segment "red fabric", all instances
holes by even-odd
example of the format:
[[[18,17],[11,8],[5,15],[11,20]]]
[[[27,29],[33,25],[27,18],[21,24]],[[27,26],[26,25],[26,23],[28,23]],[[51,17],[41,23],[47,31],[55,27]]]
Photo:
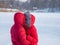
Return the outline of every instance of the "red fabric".
[[[28,34],[27,38],[32,44],[33,45],[37,45],[38,39],[37,32],[35,26],[34,25],[32,26],[27,30],[27,34]]]
[[[12,45],[37,45],[38,42],[38,38],[37,31],[34,25],[33,26],[35,19],[35,18],[32,14],[31,17],[31,27],[29,28],[25,28],[27,27],[23,25],[25,25],[25,15],[22,13],[19,12],[15,14],[14,17],[14,25],[12,27],[10,32],[11,34]]]

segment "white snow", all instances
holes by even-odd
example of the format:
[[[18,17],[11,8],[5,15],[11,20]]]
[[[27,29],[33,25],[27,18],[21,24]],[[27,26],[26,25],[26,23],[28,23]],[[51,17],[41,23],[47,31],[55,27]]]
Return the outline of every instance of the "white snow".
[[[34,15],[36,18],[35,25],[37,29],[38,33],[39,37],[38,35],[39,39],[39,43],[37,44],[42,45],[60,45],[60,13],[33,13],[31,14],[35,14]],[[11,45],[10,31],[10,29],[13,24],[13,17],[15,13],[16,12],[0,12],[0,45]]]

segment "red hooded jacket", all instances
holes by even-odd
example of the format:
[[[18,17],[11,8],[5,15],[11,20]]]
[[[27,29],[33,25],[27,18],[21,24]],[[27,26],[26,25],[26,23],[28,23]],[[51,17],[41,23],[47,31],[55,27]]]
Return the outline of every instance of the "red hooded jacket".
[[[37,45],[38,41],[38,38],[37,31],[34,25],[33,26],[35,19],[35,18],[32,14],[31,17],[31,27],[29,28],[28,29],[25,25],[24,27],[25,23],[25,17],[23,13],[18,12],[18,14],[17,12],[14,16],[14,24],[11,28],[11,32],[10,30],[11,35],[12,45]]]

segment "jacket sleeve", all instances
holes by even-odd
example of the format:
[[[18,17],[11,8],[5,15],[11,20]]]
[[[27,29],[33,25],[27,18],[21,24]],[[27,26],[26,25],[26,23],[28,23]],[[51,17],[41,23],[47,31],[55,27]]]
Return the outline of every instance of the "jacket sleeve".
[[[13,45],[15,44],[16,45],[21,45],[19,41],[16,39],[13,31],[15,30],[13,25],[10,32],[11,36],[11,40]]]
[[[19,30],[18,31],[19,41],[20,41],[22,45],[30,45],[31,44],[26,38],[26,34],[25,29],[21,26]]]
[[[36,28],[33,26],[29,29],[31,32],[31,34],[27,36],[27,38],[30,42],[35,43],[39,42],[38,41],[38,36]]]

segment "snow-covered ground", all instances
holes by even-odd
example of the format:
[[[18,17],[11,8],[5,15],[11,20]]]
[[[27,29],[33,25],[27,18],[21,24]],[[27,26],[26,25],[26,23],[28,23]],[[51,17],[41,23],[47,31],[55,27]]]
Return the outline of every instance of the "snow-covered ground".
[[[60,13],[33,13],[36,18],[35,25],[37,29],[38,33],[39,37],[38,35],[39,39],[39,45],[60,45]],[[4,14],[4,12],[0,12],[0,45],[11,45],[10,31],[10,29],[13,24],[13,18],[15,11],[14,13],[10,12],[11,13],[7,12],[9,13],[5,12]]]

